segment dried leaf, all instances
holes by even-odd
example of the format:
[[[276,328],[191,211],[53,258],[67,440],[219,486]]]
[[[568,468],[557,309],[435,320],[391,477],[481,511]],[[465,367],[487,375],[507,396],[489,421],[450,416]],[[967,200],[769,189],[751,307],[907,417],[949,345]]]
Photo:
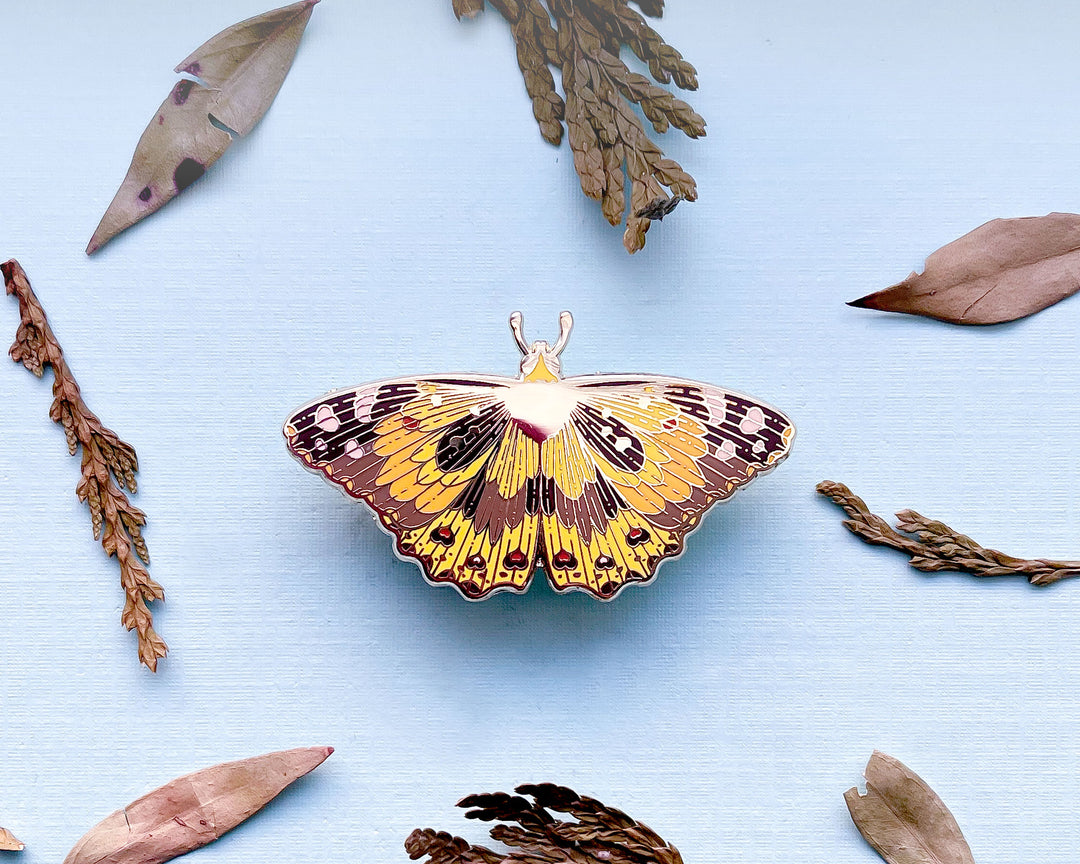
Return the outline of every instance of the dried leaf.
[[[320,765],[333,751],[333,747],[311,747],[281,751],[219,765],[181,777],[151,792],[104,819],[80,839],[65,859],[64,864],[159,864],[210,843],[257,812],[294,781]]]
[[[6,829],[0,827],[0,851],[22,851],[26,846]]]
[[[935,792],[917,775],[896,759],[879,751],[874,751],[865,771],[867,793],[861,796],[856,788],[849,789],[844,796],[852,818],[862,835],[889,864],[975,864],[970,849],[951,813]]]
[[[848,303],[855,307],[914,314],[958,324],[995,324],[1014,320],[1036,313],[1080,290],[1080,214],[1053,213],[1048,216],[992,220],[928,256],[923,274],[912,273],[907,279],[891,287]]]
[[[305,0],[240,22],[211,38],[174,69],[197,78],[207,86],[186,78],[176,84],[141,137],[126,176],[89,243],[86,252],[93,253],[115,235],[160,208],[197,179],[222,155],[233,141],[231,134],[212,124],[211,119],[240,135],[248,133],[268,110],[289,71],[316,0]]]

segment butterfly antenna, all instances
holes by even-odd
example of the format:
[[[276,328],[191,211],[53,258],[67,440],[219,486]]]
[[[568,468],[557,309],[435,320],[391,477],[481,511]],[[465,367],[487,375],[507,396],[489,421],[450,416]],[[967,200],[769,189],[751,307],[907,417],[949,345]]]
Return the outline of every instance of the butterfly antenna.
[[[510,316],[509,323],[516,342],[523,355],[529,354],[529,346],[524,337],[523,332],[523,317],[521,311],[515,311]]]
[[[552,354],[559,355],[567,343],[573,326],[573,319],[570,311],[562,311],[559,318],[560,324],[560,334],[558,339],[552,350]]]

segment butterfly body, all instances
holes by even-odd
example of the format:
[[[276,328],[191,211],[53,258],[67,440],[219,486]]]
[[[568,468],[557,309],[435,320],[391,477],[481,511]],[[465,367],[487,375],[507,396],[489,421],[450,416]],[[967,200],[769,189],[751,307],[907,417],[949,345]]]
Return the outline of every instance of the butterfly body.
[[[524,356],[519,378],[479,375],[441,375],[395,379],[333,392],[296,410],[283,430],[292,454],[351,496],[366,502],[397,541],[398,554],[419,564],[429,582],[454,585],[467,598],[480,599],[501,591],[524,592],[539,564],[557,591],[582,590],[600,599],[612,599],[625,585],[649,581],[662,561],[682,552],[684,537],[699,524],[704,511],[787,456],[795,430],[783,413],[749,397],[685,379],[643,375],[593,375],[562,378],[558,356],[570,334],[570,313],[562,313],[563,332],[555,346],[524,342],[517,312],[510,323]]]

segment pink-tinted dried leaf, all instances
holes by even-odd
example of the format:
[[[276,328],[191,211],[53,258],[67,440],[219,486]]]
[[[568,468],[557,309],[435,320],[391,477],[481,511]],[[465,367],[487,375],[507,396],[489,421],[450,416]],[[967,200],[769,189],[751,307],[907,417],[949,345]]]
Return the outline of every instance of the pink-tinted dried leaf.
[[[11,832],[4,828],[0,828],[0,851],[21,851],[25,848],[25,844],[18,840]]]
[[[160,864],[215,840],[257,812],[295,780],[317,767],[333,752],[333,747],[312,747],[275,752],[252,758],[222,764],[181,777],[149,793],[103,820],[80,839],[65,859],[64,864]]]
[[[866,793],[861,796],[856,788],[849,789],[844,796],[852,818],[864,838],[890,864],[974,864],[972,853],[952,814],[933,790],[917,775],[896,759],[879,751],[874,751],[865,769]]]
[[[1046,216],[993,220],[929,255],[923,274],[913,273],[901,283],[848,303],[856,307],[920,315],[958,324],[990,324],[1006,322],[1034,314],[1080,290],[1080,214],[1053,213]]]
[[[222,155],[232,142],[231,135],[209,122],[211,117],[242,136],[251,130],[268,110],[289,71],[316,0],[305,0],[250,18],[215,35],[175,68],[197,77],[209,86],[185,79],[178,82],[158,110],[139,141],[125,179],[88,244],[87,255],[94,252],[115,235],[160,208],[198,178]]]

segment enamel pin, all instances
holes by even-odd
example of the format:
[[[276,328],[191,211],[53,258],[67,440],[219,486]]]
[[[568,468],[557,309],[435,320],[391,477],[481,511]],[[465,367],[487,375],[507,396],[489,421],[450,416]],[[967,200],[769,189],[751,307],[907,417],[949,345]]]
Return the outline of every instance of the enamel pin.
[[[789,454],[796,429],[783,413],[750,397],[694,381],[648,375],[590,375],[562,378],[559,358],[573,327],[570,312],[560,313],[560,336],[555,345],[524,341],[521,313],[514,312],[509,322],[522,356],[518,378],[484,375],[441,375],[392,379],[332,392],[294,411],[283,427],[290,452],[305,465],[369,506],[395,540],[398,554],[417,563],[430,583],[454,585],[467,599],[481,599],[501,591],[525,592],[536,568],[541,566],[556,591],[580,590],[606,601],[628,584],[649,582],[664,559],[680,554],[685,537],[713,504],[728,498],[755,477],[772,469]]]

